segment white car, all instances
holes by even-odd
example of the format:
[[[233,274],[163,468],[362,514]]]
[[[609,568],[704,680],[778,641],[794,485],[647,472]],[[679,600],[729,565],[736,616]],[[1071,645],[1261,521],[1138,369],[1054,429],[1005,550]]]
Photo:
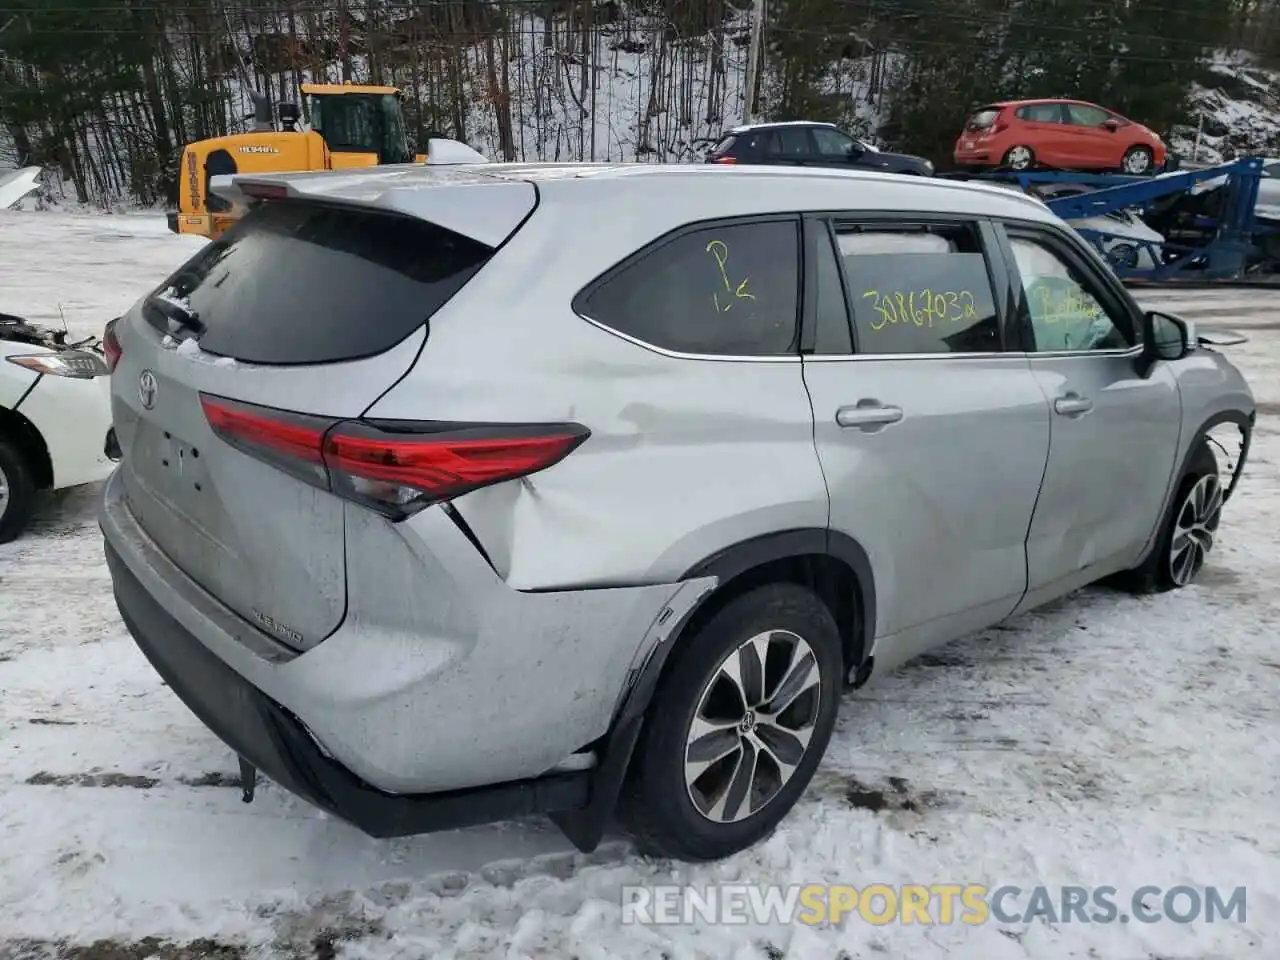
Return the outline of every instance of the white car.
[[[104,480],[114,465],[107,452],[111,421],[107,357],[98,351],[96,339],[67,345],[64,333],[32,325],[10,315],[0,314],[0,545],[18,538],[30,519],[38,492]]]

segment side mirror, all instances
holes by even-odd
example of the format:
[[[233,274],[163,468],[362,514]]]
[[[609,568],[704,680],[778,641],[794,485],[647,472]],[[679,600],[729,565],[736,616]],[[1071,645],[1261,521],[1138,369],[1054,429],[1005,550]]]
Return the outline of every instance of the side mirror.
[[[1119,128],[1120,124],[1115,118],[1107,118],[1101,125],[1102,127],[1110,132],[1116,132]]]
[[[1142,322],[1143,334],[1143,360],[1148,369],[1157,361],[1174,361],[1182,359],[1190,352],[1195,341],[1188,322],[1178,317],[1154,311],[1144,313]]]

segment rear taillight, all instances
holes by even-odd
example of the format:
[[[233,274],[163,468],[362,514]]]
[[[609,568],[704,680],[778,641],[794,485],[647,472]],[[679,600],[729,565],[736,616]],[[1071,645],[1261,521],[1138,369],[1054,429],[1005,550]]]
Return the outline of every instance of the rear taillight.
[[[712,158],[711,162],[717,164],[736,164],[736,158],[729,156],[723,156],[721,157],[716,157]]]
[[[470,423],[337,420],[307,416],[202,394],[201,401],[209,425],[225,442],[304,481],[375,510],[392,519],[402,519],[434,503],[449,500],[483,487],[536,473],[559,462],[589,437],[589,431],[579,424],[476,424]]]
[[[115,332],[115,328],[120,318],[115,318],[108,322],[105,327],[102,343],[103,347],[103,355],[108,373],[113,372],[122,356],[122,349],[118,337]]]

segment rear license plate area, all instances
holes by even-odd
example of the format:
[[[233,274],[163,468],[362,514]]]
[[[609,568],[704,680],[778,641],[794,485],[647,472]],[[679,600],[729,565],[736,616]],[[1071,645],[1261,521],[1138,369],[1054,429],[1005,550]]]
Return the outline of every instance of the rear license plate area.
[[[136,433],[132,461],[134,468],[154,495],[180,508],[189,515],[199,518],[208,478],[205,462],[199,447],[170,432],[151,425],[140,424]]]

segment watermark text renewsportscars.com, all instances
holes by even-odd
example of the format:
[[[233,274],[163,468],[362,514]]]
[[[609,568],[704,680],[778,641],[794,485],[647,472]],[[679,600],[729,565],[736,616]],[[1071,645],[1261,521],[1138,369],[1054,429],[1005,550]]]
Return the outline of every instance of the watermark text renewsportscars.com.
[[[1011,925],[1039,920],[1051,923],[1146,923],[1244,922],[1246,918],[1246,888],[1144,885],[1124,893],[1111,886],[988,886],[980,884],[941,883],[925,885],[874,884],[863,886],[815,884],[798,885],[719,884],[700,887],[676,885],[626,886],[622,888],[622,922],[656,925],[704,923],[737,924],[798,923],[817,926],[840,925],[853,920],[875,925],[984,924],[992,920]]]

